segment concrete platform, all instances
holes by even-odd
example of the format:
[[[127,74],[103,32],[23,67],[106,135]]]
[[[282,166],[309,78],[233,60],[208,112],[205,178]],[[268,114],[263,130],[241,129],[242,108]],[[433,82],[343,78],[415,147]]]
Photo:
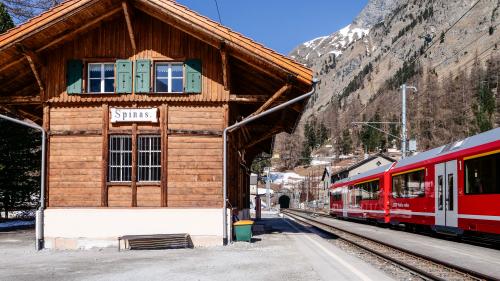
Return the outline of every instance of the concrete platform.
[[[221,246],[205,248],[145,251],[125,251],[119,252],[115,249],[85,250],[78,251],[46,250],[37,253],[34,249],[34,232],[30,230],[0,233],[0,275],[2,280],[232,280],[347,280],[391,280],[388,276],[364,262],[344,252],[316,234],[310,232],[291,221],[268,214],[261,223],[265,233],[254,236],[253,243],[237,242],[225,247]]]
[[[453,264],[460,266],[500,279],[500,251],[493,249],[442,239],[419,234],[412,233],[353,222],[323,217],[316,217],[321,221],[336,227],[340,227],[355,233],[366,235],[372,238],[426,255],[441,259]]]

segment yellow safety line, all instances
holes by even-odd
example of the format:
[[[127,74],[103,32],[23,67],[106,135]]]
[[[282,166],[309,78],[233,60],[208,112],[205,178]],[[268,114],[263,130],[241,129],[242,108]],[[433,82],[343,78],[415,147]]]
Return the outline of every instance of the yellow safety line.
[[[392,174],[392,176],[396,176],[404,174],[411,173],[416,171],[425,170],[425,169],[423,166],[422,168],[418,168],[406,171],[405,171],[398,173]]]
[[[467,160],[481,157],[490,155],[498,153],[500,153],[500,149],[492,151],[491,151],[475,155],[464,157],[464,160]]]

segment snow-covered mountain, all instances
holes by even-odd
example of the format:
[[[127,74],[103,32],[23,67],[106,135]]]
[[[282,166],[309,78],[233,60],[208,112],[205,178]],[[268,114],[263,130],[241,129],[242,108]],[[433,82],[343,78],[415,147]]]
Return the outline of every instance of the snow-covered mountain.
[[[369,33],[369,28],[365,28],[359,27],[353,24],[350,24],[340,30],[328,36],[323,36],[313,39],[302,44],[295,48],[290,54],[291,57],[309,66],[320,57],[326,54],[333,54],[338,57],[351,43],[362,38]]]

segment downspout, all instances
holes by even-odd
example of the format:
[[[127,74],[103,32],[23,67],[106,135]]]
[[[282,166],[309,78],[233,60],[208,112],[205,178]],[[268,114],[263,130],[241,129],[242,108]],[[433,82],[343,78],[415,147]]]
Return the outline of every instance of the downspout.
[[[228,242],[227,223],[227,133],[233,130],[251,122],[262,117],[282,109],[290,105],[300,101],[308,98],[313,95],[316,91],[316,86],[319,80],[313,77],[312,91],[279,105],[258,114],[245,119],[230,126],[224,129],[223,134],[223,242],[226,246]]]
[[[0,114],[0,118],[37,130],[42,131],[42,144],[41,167],[41,173],[40,196],[40,204],[39,208],[36,213],[36,250],[40,250],[43,249],[44,233],[43,235],[44,222],[44,218],[43,214],[45,205],[45,191],[46,159],[46,133],[45,129],[39,125],[23,121]]]

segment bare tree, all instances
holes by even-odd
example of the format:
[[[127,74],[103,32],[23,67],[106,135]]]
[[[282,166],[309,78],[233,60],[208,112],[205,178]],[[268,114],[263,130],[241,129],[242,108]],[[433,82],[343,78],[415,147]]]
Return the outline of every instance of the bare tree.
[[[0,2],[4,4],[7,9],[9,13],[13,18],[16,24],[22,23],[35,16],[61,3],[64,0],[0,0]]]

